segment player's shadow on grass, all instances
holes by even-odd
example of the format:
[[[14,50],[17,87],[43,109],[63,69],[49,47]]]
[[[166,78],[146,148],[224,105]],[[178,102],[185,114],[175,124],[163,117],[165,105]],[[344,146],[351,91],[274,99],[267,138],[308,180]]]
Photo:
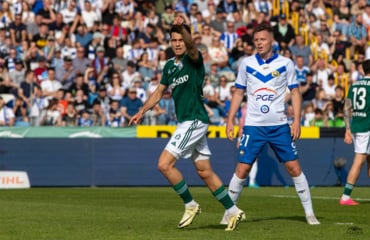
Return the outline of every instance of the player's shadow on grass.
[[[306,218],[303,216],[277,216],[275,217],[269,217],[253,218],[247,219],[247,222],[261,222],[273,220],[285,220],[298,222],[302,222],[306,223]]]

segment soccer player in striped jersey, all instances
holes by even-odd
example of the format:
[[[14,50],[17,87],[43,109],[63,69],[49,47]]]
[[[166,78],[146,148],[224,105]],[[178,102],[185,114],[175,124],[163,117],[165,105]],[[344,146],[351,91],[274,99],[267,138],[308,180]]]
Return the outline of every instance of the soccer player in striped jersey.
[[[292,178],[298,195],[303,206],[308,224],[312,225],[321,224],[316,218],[313,210],[309,186],[306,178],[300,167],[295,141],[299,139],[300,134],[301,95],[298,89],[298,83],[296,79],[294,66],[293,62],[289,59],[273,52],[273,31],[271,27],[263,24],[257,26],[254,31],[253,38],[257,53],[242,60],[239,67],[237,78],[235,82],[236,90],[233,95],[226,128],[226,133],[229,140],[233,140],[234,136],[234,128],[233,119],[242,101],[245,91],[246,91],[248,102],[248,109],[238,151],[238,163],[234,174],[229,185],[229,194],[233,201],[237,202],[246,180],[251,169],[252,164],[256,161],[258,155],[267,143],[272,147],[279,161],[285,165],[287,171]],[[294,111],[294,118],[293,123],[289,127],[285,110],[285,99],[287,86],[290,90],[292,98],[292,104]],[[227,222],[227,216],[224,216],[221,223]]]
[[[171,39],[171,43],[175,56],[167,61],[164,67],[161,82],[145,103],[141,110],[131,118],[129,125],[139,123],[145,112],[154,107],[160,100],[167,89],[171,90],[175,105],[176,116],[179,123],[176,130],[163,151],[158,162],[158,167],[161,172],[168,180],[183,201],[185,206],[185,212],[177,227],[182,228],[186,227],[192,223],[194,219],[201,211],[200,205],[194,200],[184,179],[182,173],[174,166],[179,158],[191,158],[198,174],[208,187],[216,199],[224,206],[228,219],[226,231],[231,231],[235,230],[239,223],[245,219],[245,213],[237,207],[231,199],[221,180],[212,169],[210,161],[210,152],[207,141],[207,134],[209,119],[206,111],[204,105],[202,93],[204,84],[205,72],[202,55],[197,49],[192,39],[190,32],[190,27],[184,24],[184,18],[181,16],[177,16],[174,21],[173,26],[170,31]]]

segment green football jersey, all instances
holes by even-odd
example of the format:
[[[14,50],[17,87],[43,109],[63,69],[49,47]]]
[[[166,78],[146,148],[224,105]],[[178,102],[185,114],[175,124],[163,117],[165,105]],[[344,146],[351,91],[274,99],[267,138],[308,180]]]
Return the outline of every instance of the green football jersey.
[[[364,78],[358,81],[357,81],[350,86],[347,97],[349,99],[351,99],[353,108],[352,116],[351,129],[352,133],[365,132],[370,131],[370,78]]]
[[[187,53],[183,56],[180,62],[176,63],[174,58],[169,59],[164,66],[161,80],[161,84],[166,85],[172,92],[172,96],[175,103],[175,109],[178,122],[182,122],[197,119],[204,123],[209,123],[209,118],[204,106],[203,97],[203,87],[205,75],[205,70],[202,56],[198,51],[199,58],[196,62],[192,61]]]

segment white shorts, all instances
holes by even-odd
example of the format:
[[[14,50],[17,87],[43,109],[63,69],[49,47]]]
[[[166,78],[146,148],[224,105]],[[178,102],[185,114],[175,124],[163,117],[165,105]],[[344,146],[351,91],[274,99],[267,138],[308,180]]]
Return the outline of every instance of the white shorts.
[[[352,137],[353,137],[354,147],[354,151],[355,153],[364,154],[370,154],[370,131],[368,132],[358,133],[354,133]]]
[[[208,146],[207,139],[208,124],[203,123],[197,119],[193,121],[186,121],[178,124],[176,130],[167,144],[165,149],[175,156],[177,159],[182,158],[190,158],[194,161],[199,160],[208,160],[211,154],[210,150]]]

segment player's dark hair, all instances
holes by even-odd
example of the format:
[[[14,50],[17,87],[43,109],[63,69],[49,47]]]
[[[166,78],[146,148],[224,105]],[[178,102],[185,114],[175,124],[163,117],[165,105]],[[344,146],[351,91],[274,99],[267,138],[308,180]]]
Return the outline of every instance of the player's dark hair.
[[[273,34],[273,30],[271,26],[267,24],[260,24],[256,26],[253,32],[253,38],[255,34],[262,31],[266,31],[272,34]]]
[[[181,25],[173,25],[170,30],[170,36],[173,32],[181,34],[182,32],[182,28],[186,28],[185,29],[190,35],[191,33],[191,31],[190,26],[189,26],[185,24]]]
[[[370,73],[370,59],[366,60],[362,63],[363,70],[365,74],[365,75],[369,75]]]

